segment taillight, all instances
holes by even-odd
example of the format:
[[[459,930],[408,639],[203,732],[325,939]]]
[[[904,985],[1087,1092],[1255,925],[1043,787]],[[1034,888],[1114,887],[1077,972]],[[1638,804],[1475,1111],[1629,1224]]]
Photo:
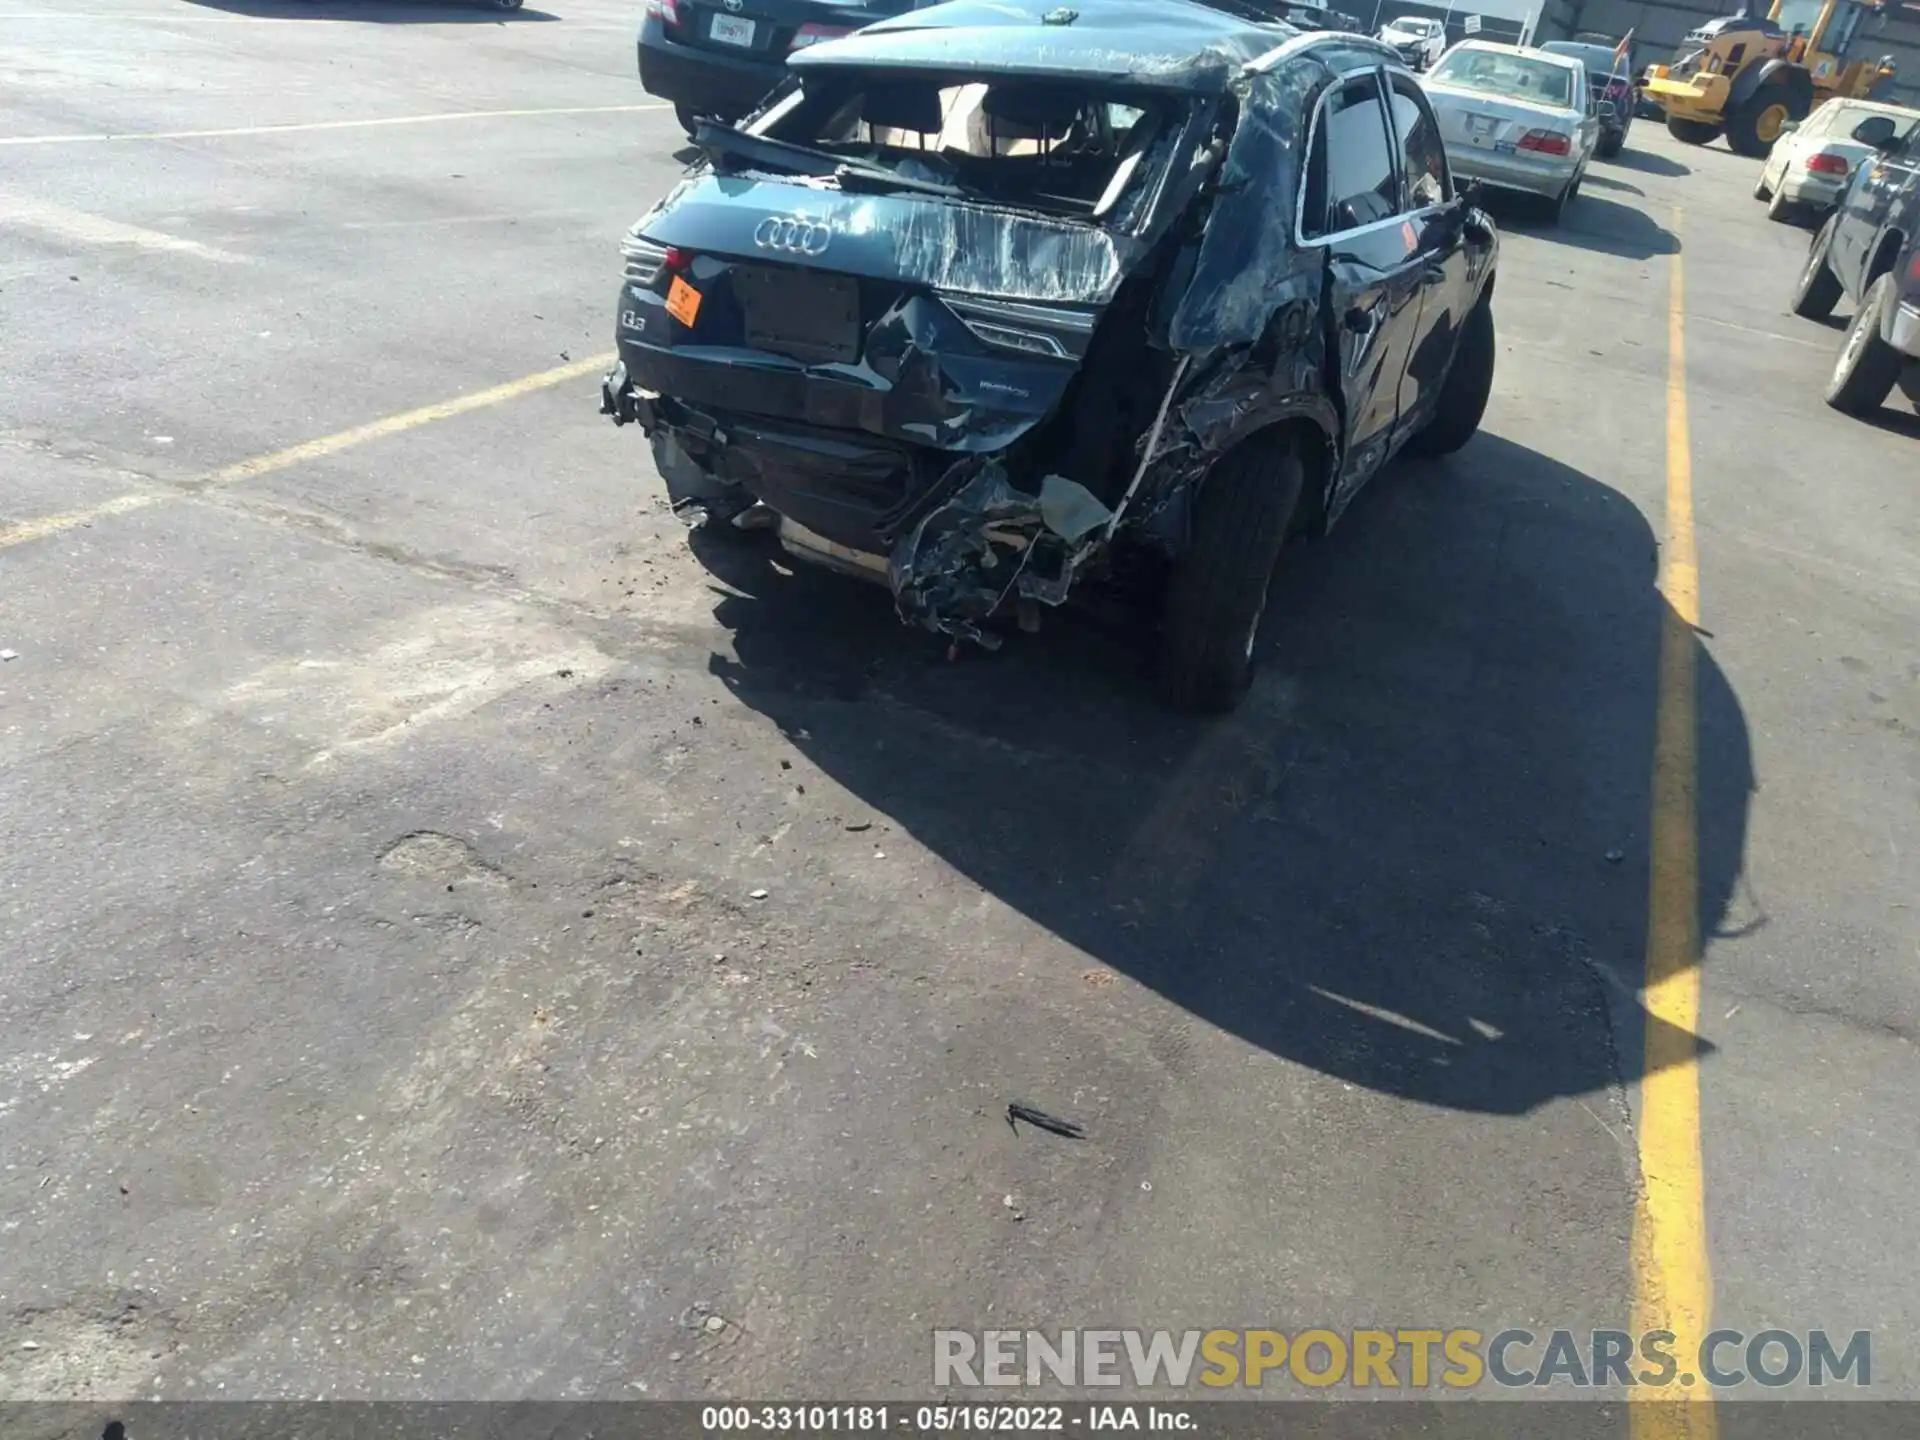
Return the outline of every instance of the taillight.
[[[792,43],[792,49],[799,50],[821,42],[836,39],[852,33],[851,28],[830,26],[818,24],[806,24],[799,29]]]
[[[1843,156],[1829,152],[1819,152],[1807,158],[1804,167],[1810,172],[1843,177],[1849,173],[1849,164]]]
[[[1562,133],[1540,129],[1528,131],[1518,142],[1517,147],[1520,151],[1527,151],[1548,155],[1564,156],[1570,153],[1571,147],[1569,138]]]
[[[1909,267],[1909,275],[1916,283],[1920,283],[1920,251],[1917,251]]]
[[[645,13],[648,17],[657,19],[668,25],[677,26],[681,23],[677,8],[678,0],[646,0]]]
[[[673,247],[663,247],[630,232],[623,239],[621,247],[625,279],[630,283],[645,288],[653,286],[663,273],[672,274],[684,270],[689,256]]]
[[[670,275],[682,274],[690,269],[694,256],[693,252],[682,247],[670,246],[665,249],[662,267],[663,271]]]

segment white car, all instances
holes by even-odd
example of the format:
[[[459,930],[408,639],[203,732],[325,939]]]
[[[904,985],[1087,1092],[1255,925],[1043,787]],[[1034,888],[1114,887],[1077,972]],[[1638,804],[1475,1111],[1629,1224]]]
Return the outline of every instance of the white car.
[[[1436,19],[1416,17],[1401,17],[1390,22],[1381,29],[1376,38],[1393,47],[1409,67],[1416,71],[1425,70],[1438,60],[1446,47],[1446,34],[1443,22]]]
[[[1905,139],[1920,122],[1920,111],[1861,99],[1837,98],[1826,101],[1796,126],[1791,121],[1774,147],[1753,190],[1755,198],[1770,201],[1768,216],[1786,223],[1834,209],[1856,166],[1876,153],[1873,147],[1851,139],[1853,130],[1871,115],[1885,115],[1895,121],[1897,138]]]
[[[1431,102],[1454,176],[1537,196],[1548,201],[1556,222],[1578,189],[1596,149],[1601,127],[1598,109],[1580,60],[1531,48],[1468,39],[1448,50],[1421,82]]]

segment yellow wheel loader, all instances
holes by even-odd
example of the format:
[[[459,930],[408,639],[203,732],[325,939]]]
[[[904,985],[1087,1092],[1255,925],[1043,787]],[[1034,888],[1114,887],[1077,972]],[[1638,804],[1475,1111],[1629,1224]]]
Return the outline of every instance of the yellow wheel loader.
[[[1705,145],[1724,133],[1730,148],[1743,156],[1766,157],[1788,121],[1803,120],[1818,103],[1836,96],[1860,98],[1887,86],[1895,70],[1891,57],[1850,61],[1847,55],[1864,31],[1884,25],[1885,0],[1775,0],[1764,20],[1748,9],[1709,22],[1687,35],[1671,64],[1649,66],[1643,88],[1644,97],[1663,109],[1670,133],[1685,143]]]

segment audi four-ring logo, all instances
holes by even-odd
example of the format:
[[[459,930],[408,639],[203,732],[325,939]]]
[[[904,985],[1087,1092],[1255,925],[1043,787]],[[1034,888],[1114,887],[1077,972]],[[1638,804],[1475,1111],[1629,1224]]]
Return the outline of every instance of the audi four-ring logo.
[[[768,218],[759,223],[754,232],[754,242],[758,248],[817,258],[826,251],[832,241],[832,231],[829,225],[792,218]]]

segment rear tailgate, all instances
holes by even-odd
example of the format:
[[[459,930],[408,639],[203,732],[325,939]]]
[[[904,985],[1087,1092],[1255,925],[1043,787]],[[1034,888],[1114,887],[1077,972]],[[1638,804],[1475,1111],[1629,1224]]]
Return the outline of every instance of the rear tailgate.
[[[1122,271],[1111,238],[1097,227],[911,197],[843,194],[769,180],[707,175],[696,180],[647,220],[631,248],[617,328],[623,357],[636,384],[700,406],[959,450],[999,448],[1050,412],[1065,392]]]
[[[1449,151],[1482,151],[1508,155],[1514,154],[1520,138],[1533,129],[1567,129],[1568,117],[1565,112],[1461,88],[1428,86],[1443,141]]]

